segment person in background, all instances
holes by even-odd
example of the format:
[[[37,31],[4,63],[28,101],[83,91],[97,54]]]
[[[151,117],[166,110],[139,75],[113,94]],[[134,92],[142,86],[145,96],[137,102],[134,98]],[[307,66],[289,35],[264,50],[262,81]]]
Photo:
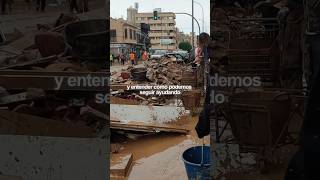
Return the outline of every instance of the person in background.
[[[134,53],[133,50],[130,54],[130,60],[132,65],[134,66],[135,64],[135,58],[136,58]]]
[[[202,48],[198,45],[196,49],[195,47],[195,58],[194,63],[198,65],[199,66],[203,57],[202,52]]]
[[[122,65],[124,66],[125,62],[125,57],[123,53],[120,53],[119,57]]]
[[[37,4],[36,9],[38,12],[39,10],[44,11],[46,7],[46,0],[37,0]]]
[[[148,59],[148,52],[145,50],[144,50],[142,55],[142,59],[143,61],[147,61]]]
[[[134,51],[135,57],[135,64],[137,65],[140,59],[140,56],[141,54],[139,49],[137,49],[135,53]]]
[[[112,53],[110,53],[110,66],[112,66],[114,58]]]

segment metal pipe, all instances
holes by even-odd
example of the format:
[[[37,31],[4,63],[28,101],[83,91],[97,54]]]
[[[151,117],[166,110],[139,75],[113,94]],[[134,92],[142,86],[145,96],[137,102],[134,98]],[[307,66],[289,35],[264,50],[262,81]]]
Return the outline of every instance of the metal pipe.
[[[191,16],[193,17],[192,22],[192,47],[194,47],[194,0],[192,0],[192,15]]]
[[[197,19],[190,14],[188,13],[174,13],[177,14],[184,14],[189,16],[192,17],[193,20],[197,22],[196,23],[198,24],[199,32],[199,36],[201,34],[201,30],[200,25]],[[193,32],[193,34],[194,34],[194,33]],[[193,37],[193,36],[192,35],[192,37]]]
[[[202,11],[202,32],[205,32],[204,27],[204,9],[201,3],[200,3],[196,1],[193,2],[197,4],[201,7]]]

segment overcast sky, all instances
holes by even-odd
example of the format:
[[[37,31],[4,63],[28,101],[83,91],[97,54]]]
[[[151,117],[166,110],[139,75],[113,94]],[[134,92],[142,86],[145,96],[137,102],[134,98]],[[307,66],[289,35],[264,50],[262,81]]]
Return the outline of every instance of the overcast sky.
[[[164,13],[164,11],[175,12],[179,12],[192,13],[192,5],[191,7],[192,1],[190,0],[110,0],[110,13],[111,17],[116,18],[122,18],[127,19],[127,8],[134,5],[135,2],[139,3],[139,12],[152,12],[156,8],[161,8]],[[192,32],[192,24],[191,17],[184,15],[176,15],[176,26],[181,30],[186,33]],[[210,33],[210,0],[195,0],[199,3],[204,7],[204,12],[205,32]],[[201,6],[195,3],[194,6],[194,16],[199,22],[201,30],[202,32],[202,11]],[[195,21],[194,31],[198,34],[198,27]]]

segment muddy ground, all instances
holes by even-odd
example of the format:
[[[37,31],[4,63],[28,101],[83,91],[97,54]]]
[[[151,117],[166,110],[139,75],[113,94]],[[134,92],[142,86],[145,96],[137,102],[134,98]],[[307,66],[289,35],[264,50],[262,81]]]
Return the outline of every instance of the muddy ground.
[[[190,134],[186,135],[163,133],[142,137],[137,140],[130,140],[120,144],[121,150],[117,153],[124,154],[128,154],[132,153],[134,162],[130,173],[127,178],[118,178],[112,177],[113,180],[120,179],[124,180],[126,179],[130,180],[141,179],[157,179],[161,180],[172,179],[183,180],[187,179],[185,168],[181,156],[184,151],[190,147],[202,144],[203,140],[198,138],[194,129],[198,119],[197,115],[193,117],[189,116],[184,116],[175,123],[178,124],[190,130]],[[209,145],[210,142],[209,136],[204,138],[205,145]],[[113,156],[111,153],[111,167],[113,162],[117,160],[113,158]]]

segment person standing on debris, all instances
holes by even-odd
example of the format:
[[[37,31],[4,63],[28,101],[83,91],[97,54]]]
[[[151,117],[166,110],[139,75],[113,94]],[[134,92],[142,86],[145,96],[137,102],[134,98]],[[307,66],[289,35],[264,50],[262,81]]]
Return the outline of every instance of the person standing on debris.
[[[44,11],[46,6],[46,0],[37,0],[37,4],[36,9],[38,12],[39,10]]]
[[[119,57],[122,65],[124,66],[125,64],[125,57],[124,53],[120,53]]]
[[[199,44],[197,48],[195,48],[195,58],[194,63],[198,65],[199,66],[203,57],[202,54],[203,52],[201,47],[199,47]]]
[[[148,52],[145,50],[144,50],[142,55],[142,59],[143,61],[147,61],[148,59]]]
[[[203,51],[201,47],[200,48],[199,43],[197,43],[197,46],[194,51],[195,55],[195,60],[193,62],[195,66],[194,67],[196,68],[197,84],[199,86],[201,86],[203,82],[203,79],[204,69],[202,61],[203,55]]]
[[[134,51],[135,57],[135,64],[137,65],[140,59],[140,54],[141,56],[140,51],[138,48],[135,53]]]
[[[135,64],[135,55],[133,51],[130,53],[130,60],[132,65],[134,66]]]
[[[113,62],[113,60],[114,58],[112,53],[110,53],[110,66],[112,66]]]

